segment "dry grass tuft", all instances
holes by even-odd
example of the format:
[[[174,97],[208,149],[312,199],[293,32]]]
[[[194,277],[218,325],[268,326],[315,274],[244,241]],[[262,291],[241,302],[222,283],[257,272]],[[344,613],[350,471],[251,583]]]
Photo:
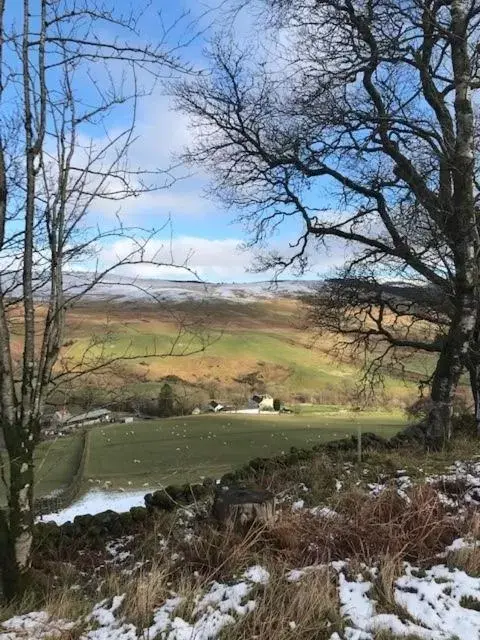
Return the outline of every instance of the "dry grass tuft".
[[[287,583],[283,576],[287,569],[278,565],[271,573],[271,579],[264,589],[255,594],[256,608],[244,618],[240,619],[233,627],[228,627],[222,636],[222,640],[250,640],[254,638],[265,640],[323,640],[329,638],[336,629],[340,630],[342,625],[334,577],[328,570],[319,570],[306,575],[297,583]]]
[[[49,613],[52,618],[75,621],[90,612],[92,608],[91,602],[85,597],[81,590],[57,590],[48,592],[43,607],[43,609]]]
[[[156,565],[144,571],[141,571],[131,578],[125,586],[124,592],[126,593],[125,603],[123,608],[123,612],[127,619],[136,626],[143,629],[151,625],[153,611],[161,605],[168,595],[170,578],[168,570],[164,567]]]
[[[450,567],[454,567],[463,570],[469,575],[475,577],[480,577],[480,544],[472,548],[465,548],[448,554],[446,564]]]
[[[264,546],[266,529],[264,526],[254,527],[244,532],[237,532],[230,528],[221,529],[214,525],[208,523],[200,532],[200,536],[180,544],[180,552],[184,560],[182,564],[186,571],[196,571],[207,580],[227,578],[251,565]]]
[[[378,565],[378,574],[374,582],[375,599],[379,608],[389,612],[396,611],[398,606],[395,600],[395,582],[403,572],[403,564],[399,556],[386,555],[379,560]]]
[[[336,507],[337,517],[319,519],[309,514],[285,514],[268,533],[269,542],[286,560],[296,565],[347,559],[360,559],[369,565],[383,557],[392,556],[401,560],[428,562],[433,559],[456,537],[461,534],[464,524],[447,513],[435,490],[428,486],[419,486],[410,491],[408,503],[393,490],[384,491],[380,496],[373,498],[359,492],[350,492],[342,497]]]
[[[150,563],[135,573],[125,574],[113,568],[108,571],[102,580],[100,592],[94,600],[96,602],[102,599],[122,594],[126,594],[122,609],[122,615],[137,627],[143,629],[151,625],[153,612],[161,606],[172,590],[172,578],[169,565],[165,565],[160,563]]]
[[[0,623],[16,615],[20,615],[37,609],[39,600],[36,592],[32,590],[28,590],[20,600],[15,600],[11,602],[6,602],[0,599]]]

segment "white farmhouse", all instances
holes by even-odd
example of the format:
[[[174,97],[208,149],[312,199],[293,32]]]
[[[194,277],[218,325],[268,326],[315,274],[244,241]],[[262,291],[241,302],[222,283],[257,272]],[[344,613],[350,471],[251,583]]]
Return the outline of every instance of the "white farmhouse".
[[[258,407],[259,411],[274,411],[274,400],[272,396],[268,394],[257,394],[252,396],[252,400]]]

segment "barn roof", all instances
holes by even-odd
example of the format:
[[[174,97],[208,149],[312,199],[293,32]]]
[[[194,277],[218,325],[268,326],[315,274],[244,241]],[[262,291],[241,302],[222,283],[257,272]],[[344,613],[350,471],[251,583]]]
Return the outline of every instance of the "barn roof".
[[[73,416],[67,420],[67,423],[82,422],[88,420],[96,419],[110,414],[111,411],[104,409],[98,409],[74,416]]]

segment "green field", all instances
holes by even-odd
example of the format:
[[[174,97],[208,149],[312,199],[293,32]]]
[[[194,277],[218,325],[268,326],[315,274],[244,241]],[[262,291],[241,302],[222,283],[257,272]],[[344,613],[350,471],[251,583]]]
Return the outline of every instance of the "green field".
[[[36,496],[44,496],[67,487],[77,469],[80,460],[82,445],[82,439],[80,433],[69,437],[60,438],[54,441],[50,441],[42,443],[37,447],[35,456],[36,492]],[[5,503],[5,486],[0,482],[0,503]],[[6,454],[3,454],[2,459],[6,462]]]
[[[404,425],[404,417],[399,413],[376,412],[368,413],[351,413],[336,409],[328,413],[301,415],[240,415],[230,414],[144,421],[126,425],[112,425],[96,427],[90,431],[90,445],[85,473],[85,489],[92,486],[104,486],[107,481],[116,489],[152,487],[198,480],[205,476],[218,476],[241,465],[254,457],[266,457],[287,451],[292,447],[310,447],[319,442],[341,438],[358,431],[359,424],[363,431],[374,431],[389,438]],[[36,459],[38,480],[37,495],[45,495],[65,485],[76,470],[80,441],[79,437],[69,437],[41,445]]]

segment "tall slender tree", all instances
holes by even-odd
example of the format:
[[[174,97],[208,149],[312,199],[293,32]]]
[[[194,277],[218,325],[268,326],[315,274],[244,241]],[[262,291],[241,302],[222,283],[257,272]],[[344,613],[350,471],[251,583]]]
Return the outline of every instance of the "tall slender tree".
[[[8,508],[0,511],[0,564],[4,595],[11,598],[20,592],[29,567],[33,527],[34,470],[33,453],[40,436],[41,418],[49,395],[59,381],[72,380],[85,373],[84,362],[69,369],[56,367],[64,340],[66,314],[70,308],[120,265],[160,261],[147,248],[153,233],[125,227],[118,219],[108,228],[92,216],[92,209],[105,201],[118,201],[166,186],[168,174],[147,171],[129,163],[129,152],[135,141],[137,103],[149,91],[158,74],[180,69],[175,47],[169,49],[165,40],[150,46],[136,30],[141,8],[127,14],[94,0],[0,0],[0,417],[8,458],[8,471],[3,476],[8,488]],[[128,253],[102,266],[97,254],[108,241],[131,238]],[[89,360],[89,370],[101,367],[102,362]],[[90,271],[88,275],[77,272],[81,263]]]

